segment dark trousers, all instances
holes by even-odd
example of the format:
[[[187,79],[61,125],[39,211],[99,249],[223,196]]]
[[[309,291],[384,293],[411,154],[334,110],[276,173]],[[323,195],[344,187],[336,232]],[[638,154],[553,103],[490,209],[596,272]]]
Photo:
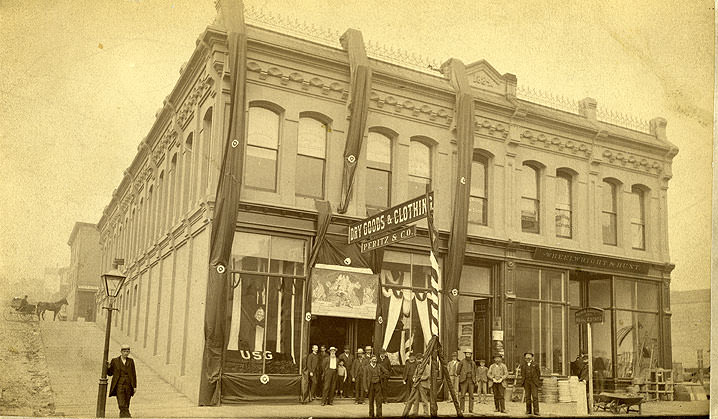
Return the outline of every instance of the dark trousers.
[[[132,397],[132,389],[130,384],[125,382],[118,382],[116,393],[117,392],[116,396],[121,418],[132,418],[129,410],[131,397]]]
[[[463,413],[465,405],[465,395],[468,391],[469,397],[469,411],[473,413],[474,403],[474,399],[473,395],[474,391],[474,383],[470,378],[459,384],[460,389],[459,393],[460,409]]]
[[[525,383],[524,388],[526,404],[526,412],[530,413],[539,414],[538,386],[531,383]]]
[[[382,417],[382,408],[383,398],[381,382],[375,383],[369,383],[368,395],[369,403],[369,416],[372,417]],[[375,415],[375,405],[376,407],[376,416]]]
[[[319,397],[319,380],[318,373],[314,372],[313,376],[309,376],[310,388],[310,401],[317,397]]]
[[[492,383],[492,389],[494,396],[495,407],[497,411],[504,412],[505,410],[505,398],[504,394],[505,390],[504,386],[500,383]]]
[[[332,404],[336,389],[337,373],[336,369],[327,369],[324,374],[323,379],[323,403]]]
[[[355,401],[360,404],[364,403],[364,390],[361,378],[357,376],[356,380],[355,385],[354,391],[355,389]]]
[[[412,385],[413,387],[413,379],[411,378],[407,378],[405,388],[406,386],[406,396],[404,401],[406,402],[409,401],[409,397],[411,393]]]

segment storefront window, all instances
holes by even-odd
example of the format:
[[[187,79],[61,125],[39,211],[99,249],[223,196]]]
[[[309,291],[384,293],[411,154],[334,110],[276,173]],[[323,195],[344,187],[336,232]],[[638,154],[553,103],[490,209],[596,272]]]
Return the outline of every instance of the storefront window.
[[[611,282],[610,278],[604,278],[602,279],[594,279],[590,280],[588,286],[589,290],[589,307],[608,308],[611,304]]]
[[[631,280],[619,279],[615,279],[616,305],[617,308],[631,309],[635,309],[635,298],[636,294],[635,287],[635,281]]]
[[[564,287],[565,281],[565,273],[561,271],[528,267],[520,267],[515,270],[515,286],[516,302],[512,305],[514,321],[513,346],[509,365],[512,369],[521,361],[523,352],[533,351],[544,375],[548,375],[554,373],[563,374],[566,363],[565,348],[565,321],[566,309],[563,303],[565,299]]]
[[[660,355],[658,341],[658,315],[651,313],[642,313],[618,310],[616,321],[616,341],[618,358],[617,363],[617,377],[622,378],[643,377],[647,368],[656,368]]]
[[[304,277],[305,240],[238,232],[235,236],[232,252],[233,288],[231,299],[232,313],[225,368],[228,372],[280,374],[299,374]],[[262,275],[267,272],[283,276]]]
[[[637,295],[641,297],[637,299],[637,309],[642,310],[658,311],[658,284],[645,281],[637,281]]]
[[[612,377],[612,360],[611,329],[612,315],[610,309],[604,312],[604,323],[592,323],[592,330],[593,360],[593,367],[596,374],[597,385],[603,385],[602,379]],[[598,389],[594,391],[600,392]]]

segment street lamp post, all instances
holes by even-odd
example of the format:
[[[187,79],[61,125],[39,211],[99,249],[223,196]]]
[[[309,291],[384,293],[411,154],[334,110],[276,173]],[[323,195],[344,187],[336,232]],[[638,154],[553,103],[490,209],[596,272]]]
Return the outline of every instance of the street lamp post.
[[[101,418],[105,417],[105,411],[107,395],[107,366],[111,328],[112,312],[119,309],[113,307],[114,300],[117,296],[126,278],[116,267],[124,261],[116,259],[113,265],[113,270],[101,275],[104,282],[106,294],[108,298],[108,307],[102,307],[108,311],[107,316],[101,376],[99,382],[96,412],[96,417]]]

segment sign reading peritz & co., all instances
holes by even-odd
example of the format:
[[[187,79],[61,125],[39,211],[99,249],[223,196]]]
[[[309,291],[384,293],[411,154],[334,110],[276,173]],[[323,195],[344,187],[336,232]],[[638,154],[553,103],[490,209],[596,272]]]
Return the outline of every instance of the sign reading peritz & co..
[[[399,227],[421,219],[426,218],[429,209],[433,203],[433,191],[428,193],[428,203],[427,200],[427,195],[423,195],[383,211],[349,227],[348,232],[348,244],[358,241],[366,241],[371,237],[392,231]]]

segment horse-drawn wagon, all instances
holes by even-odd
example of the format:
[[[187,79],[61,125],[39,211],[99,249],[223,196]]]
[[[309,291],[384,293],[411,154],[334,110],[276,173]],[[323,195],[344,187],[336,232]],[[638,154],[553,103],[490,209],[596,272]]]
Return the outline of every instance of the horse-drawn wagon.
[[[29,321],[38,320],[39,318],[36,313],[36,305],[28,303],[26,298],[14,297],[6,311],[3,314],[4,319],[8,321]]]

